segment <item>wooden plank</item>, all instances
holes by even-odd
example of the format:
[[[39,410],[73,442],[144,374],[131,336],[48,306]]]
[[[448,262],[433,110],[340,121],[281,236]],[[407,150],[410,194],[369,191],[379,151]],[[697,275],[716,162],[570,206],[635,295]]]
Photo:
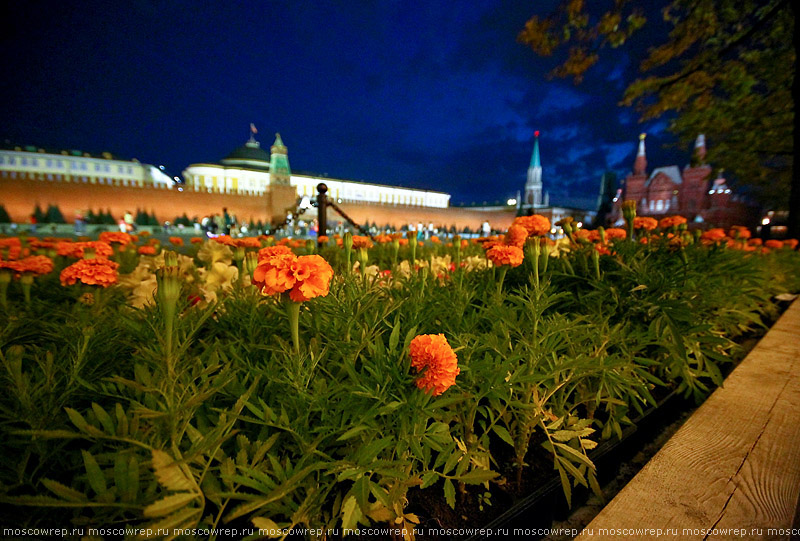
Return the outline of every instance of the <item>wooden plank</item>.
[[[734,479],[735,489],[716,526],[720,529],[738,527],[743,527],[752,532],[756,530],[765,539],[781,539],[789,536],[770,535],[769,524],[778,529],[787,528],[792,524],[800,491],[800,413],[800,377],[790,378],[764,430],[744,464]],[[724,539],[724,537],[711,535],[708,539]]]
[[[748,539],[788,539],[788,537],[771,537],[767,528],[790,528],[800,493],[800,303],[796,301],[737,368],[639,473],[586,528],[577,539],[612,537],[622,539],[645,539],[663,537],[674,539],[731,539],[746,531]],[[733,528],[744,528],[732,534]],[[707,533],[717,527],[717,533]]]

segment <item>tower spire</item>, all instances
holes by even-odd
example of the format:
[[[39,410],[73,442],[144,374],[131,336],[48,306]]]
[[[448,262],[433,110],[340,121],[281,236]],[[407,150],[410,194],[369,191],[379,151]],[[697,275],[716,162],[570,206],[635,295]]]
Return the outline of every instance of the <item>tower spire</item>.
[[[279,133],[276,133],[276,139],[270,149],[271,153],[270,172],[270,183],[274,185],[290,185],[291,171],[288,159],[288,149],[283,143]]]
[[[705,137],[704,134],[699,134],[696,139],[694,147],[694,155],[698,165],[705,163],[706,149]]]
[[[533,151],[529,168],[527,174],[527,180],[525,186],[525,193],[524,197],[523,208],[530,209],[542,207],[542,169],[540,161],[539,144],[538,140],[540,132],[538,130],[534,132],[535,139]]]
[[[637,156],[635,160],[633,171],[635,175],[644,175],[646,172],[647,163],[645,149],[645,143],[646,133],[642,133],[639,137],[639,144],[638,149]]]
[[[535,138],[534,147],[530,165],[530,167],[541,167],[540,159],[539,146],[538,140],[540,132],[538,130],[534,132]]]

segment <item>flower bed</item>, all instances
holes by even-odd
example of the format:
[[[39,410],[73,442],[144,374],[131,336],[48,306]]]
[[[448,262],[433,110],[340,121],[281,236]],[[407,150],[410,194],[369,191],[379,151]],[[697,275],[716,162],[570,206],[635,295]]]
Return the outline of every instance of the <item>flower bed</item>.
[[[671,392],[700,401],[722,379],[720,367],[741,354],[735,338],[760,327],[775,314],[774,294],[800,290],[800,256],[791,242],[760,246],[745,231],[690,233],[678,216],[658,225],[629,217],[630,229],[584,231],[562,223],[568,238],[553,242],[543,237],[551,227],[542,216],[519,219],[506,236],[473,242],[392,236],[331,238],[322,247],[306,240],[242,239],[162,243],[112,232],[74,244],[52,239],[0,239],[0,360],[3,364],[1,482],[4,523],[30,527],[57,524],[80,528],[117,525],[176,532],[175,528],[262,528],[278,537],[292,528],[331,530],[331,538],[368,525],[390,525],[407,538],[423,537],[427,528],[486,524],[510,501],[536,489],[555,472],[568,502],[577,484],[599,490],[590,452],[599,442],[619,439],[632,420]]]

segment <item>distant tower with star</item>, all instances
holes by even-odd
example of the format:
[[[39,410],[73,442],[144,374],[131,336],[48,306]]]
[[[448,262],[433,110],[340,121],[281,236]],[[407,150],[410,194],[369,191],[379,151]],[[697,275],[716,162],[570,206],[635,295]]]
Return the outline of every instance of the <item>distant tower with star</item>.
[[[534,132],[535,139],[534,142],[534,147],[530,164],[527,173],[527,178],[524,191],[524,194],[520,208],[522,214],[532,214],[535,210],[547,207],[549,206],[549,193],[543,192],[542,173],[542,169],[540,160],[539,141],[540,132],[538,130]]]
[[[283,143],[280,134],[276,133],[275,141],[270,149],[270,184],[280,186],[290,186],[291,172],[288,159],[288,149]]]

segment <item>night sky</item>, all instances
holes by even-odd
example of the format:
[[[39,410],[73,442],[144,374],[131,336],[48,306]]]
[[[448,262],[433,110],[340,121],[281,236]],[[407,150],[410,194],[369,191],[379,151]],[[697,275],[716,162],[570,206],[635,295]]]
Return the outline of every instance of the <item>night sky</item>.
[[[262,146],[267,148],[280,131],[294,171],[449,192],[453,203],[504,200],[523,188],[536,129],[541,130],[540,145],[545,189],[551,192],[551,202],[596,198],[601,173],[609,169],[623,177],[632,167],[639,133],[646,130],[649,167],[687,163],[690,149],[676,148],[664,121],[641,125],[634,111],[616,106],[628,81],[635,77],[646,41],[613,52],[576,87],[570,80],[548,80],[545,75],[555,64],[516,42],[517,34],[536,11],[543,16],[554,3],[507,1],[456,2],[428,1],[347,2],[297,1],[209,2],[135,0],[129,2],[30,2],[8,2],[0,9],[2,53],[0,64],[0,139],[5,143],[109,153],[163,166],[176,175],[193,162],[216,162],[248,139],[250,122],[255,123]]]

